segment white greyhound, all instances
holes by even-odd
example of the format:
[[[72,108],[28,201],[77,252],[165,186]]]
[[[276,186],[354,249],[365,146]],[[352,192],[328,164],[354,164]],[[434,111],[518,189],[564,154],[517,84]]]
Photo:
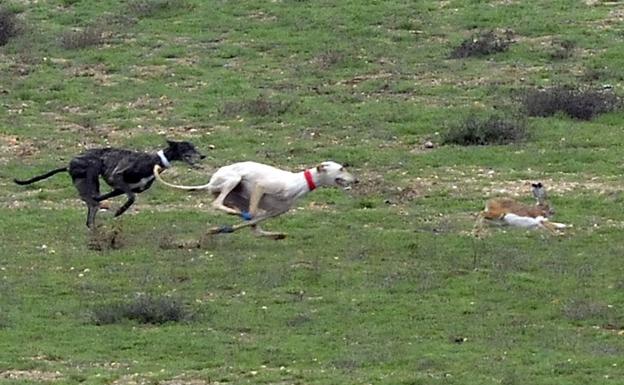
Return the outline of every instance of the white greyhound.
[[[207,190],[215,196],[212,207],[230,214],[240,216],[246,221],[237,225],[216,227],[209,230],[210,234],[223,233],[230,233],[245,227],[251,226],[256,235],[279,239],[285,238],[286,234],[263,231],[257,223],[278,216],[288,211],[293,205],[297,199],[318,187],[325,186],[336,186],[347,188],[353,183],[357,183],[357,179],[345,169],[342,165],[332,161],[323,162],[317,166],[302,172],[294,173],[256,162],[246,161],[221,167],[214,173],[207,184],[196,186],[175,185],[164,181],[159,175],[161,169],[158,165],[154,167],[154,174],[157,180],[170,187],[186,190]]]

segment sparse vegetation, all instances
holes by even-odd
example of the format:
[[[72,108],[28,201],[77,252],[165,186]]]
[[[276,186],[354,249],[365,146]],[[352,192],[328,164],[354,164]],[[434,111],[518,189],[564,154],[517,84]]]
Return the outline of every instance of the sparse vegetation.
[[[589,299],[579,298],[572,298],[563,306],[563,314],[569,319],[573,321],[598,321],[602,325],[608,324],[613,319],[613,313],[606,303]]]
[[[170,12],[174,11],[177,12],[190,11],[193,7],[191,3],[186,0],[133,0],[128,3],[128,9],[129,13],[141,18],[152,17],[164,12]]]
[[[3,310],[4,309],[0,309],[0,330],[4,329],[9,327],[10,325],[9,317],[7,315]]]
[[[186,321],[190,319],[191,315],[179,299],[165,296],[139,295],[132,301],[128,302],[116,302],[98,306],[91,310],[91,321],[97,325],[105,325],[117,323],[127,320],[135,321],[141,324],[150,324],[159,325],[174,322]]]
[[[503,34],[499,34],[493,31],[486,31],[477,33],[461,42],[462,43],[451,51],[450,58],[455,59],[474,57],[487,56],[493,54],[507,51],[512,42],[513,34],[511,31],[507,30]]]
[[[522,97],[522,102],[526,111],[529,116],[538,116],[545,117],[554,115],[557,113],[563,113],[572,118],[583,120],[590,120],[599,114],[614,111],[621,108],[621,100],[615,93],[610,90],[599,91],[561,86],[538,90],[527,90]]]
[[[443,144],[454,144],[466,146],[475,145],[497,145],[515,143],[521,142],[527,139],[528,135],[527,121],[517,117],[504,117],[497,115],[492,115],[485,117],[474,115],[470,115],[460,123],[448,129],[443,137]]]
[[[275,116],[283,114],[290,108],[292,102],[281,100],[272,99],[265,96],[260,96],[256,98],[240,101],[227,102],[221,107],[220,112],[226,116],[237,116],[247,114],[253,116]]]

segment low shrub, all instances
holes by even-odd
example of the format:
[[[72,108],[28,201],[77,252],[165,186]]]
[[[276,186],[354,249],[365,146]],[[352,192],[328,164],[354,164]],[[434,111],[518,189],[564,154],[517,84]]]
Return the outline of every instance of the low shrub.
[[[482,117],[475,115],[470,115],[460,123],[449,128],[442,138],[442,144],[454,144],[466,146],[473,145],[496,145],[520,142],[528,138],[528,127],[525,119],[517,117],[504,117],[497,115],[493,115],[486,117]]]
[[[607,323],[611,318],[613,312],[609,308],[607,304],[600,302],[587,299],[574,298],[567,301],[563,307],[562,311],[564,316],[570,320],[575,321],[600,320]]]
[[[65,49],[82,49],[94,46],[98,46],[104,42],[104,32],[102,28],[94,26],[89,26],[82,30],[72,31],[67,31],[61,34],[60,39],[60,45]]]
[[[5,8],[0,6],[0,46],[6,45],[10,39],[18,35],[20,28],[19,29],[17,18],[13,12]]]
[[[475,57],[491,55],[492,54],[507,51],[507,50],[512,42],[512,31],[507,31],[501,35],[498,34],[493,31],[487,31],[485,32],[480,32],[465,40],[457,47],[453,49],[449,56],[450,58],[455,59],[470,57]]]
[[[91,319],[94,324],[98,325],[102,325],[118,323],[124,320],[132,320],[142,324],[164,324],[170,322],[179,322],[189,320],[191,316],[189,312],[178,299],[165,296],[140,295],[131,302],[117,302],[99,306],[91,310]]]
[[[621,102],[619,97],[610,90],[599,91],[578,89],[568,87],[558,86],[547,89],[539,90],[531,90],[524,92],[521,99],[527,114],[530,116],[536,116],[545,117],[554,115],[558,113],[563,113],[573,118],[583,120],[590,120],[599,114],[614,111],[621,108]]]
[[[552,50],[550,54],[551,59],[556,60],[560,60],[567,59],[573,56],[576,47],[576,43],[570,40],[554,40],[552,43]]]
[[[314,61],[319,69],[326,70],[333,67],[337,65],[345,60],[345,55],[343,52],[336,50],[326,50],[315,57]]]

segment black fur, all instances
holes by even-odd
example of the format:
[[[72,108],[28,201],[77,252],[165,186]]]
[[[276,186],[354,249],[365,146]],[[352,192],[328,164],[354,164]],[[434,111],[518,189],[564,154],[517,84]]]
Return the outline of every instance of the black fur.
[[[156,164],[165,167],[159,155],[114,148],[99,148],[88,150],[72,159],[67,167],[58,168],[27,180],[20,180],[14,179],[15,184],[24,185],[33,183],[64,171],[68,171],[76,188],[88,207],[87,220],[87,227],[92,228],[100,202],[109,198],[124,194],[129,198],[116,212],[115,217],[122,214],[135,202],[135,194],[149,189],[154,181],[153,169]],[[163,152],[168,161],[184,161],[192,166],[205,156],[200,154],[190,142],[167,141],[168,146]],[[114,189],[100,196],[99,176]]]

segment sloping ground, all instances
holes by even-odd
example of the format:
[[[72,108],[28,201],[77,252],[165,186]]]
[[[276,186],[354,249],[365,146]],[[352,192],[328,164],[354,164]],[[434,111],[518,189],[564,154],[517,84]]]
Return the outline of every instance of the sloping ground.
[[[0,383],[189,384],[501,384],[580,384],[618,379],[624,350],[621,288],[624,220],[621,182],[622,111],[615,111],[586,122],[560,115],[528,119],[528,140],[506,146],[441,146],[443,132],[472,114],[522,115],[519,99],[524,90],[563,85],[622,94],[621,6],[617,1],[468,1],[370,2],[283,1],[207,2],[192,0],[76,1],[46,0],[3,3],[21,22],[20,32],[0,52]],[[347,164],[362,182],[349,192],[321,188],[298,203],[291,212],[266,224],[267,229],[286,231],[290,236],[281,242],[260,241],[247,233],[208,237],[205,228],[239,220],[210,210],[206,194],[173,191],[157,185],[139,196],[131,211],[116,220],[107,211],[97,215],[102,227],[92,234],[83,229],[85,210],[66,174],[26,187],[13,185],[12,177],[26,178],[63,164],[84,149],[99,146],[121,146],[155,153],[167,138],[190,140],[208,155],[202,172],[181,165],[167,172],[167,180],[202,184],[217,166],[240,160],[256,160],[296,171],[329,158]],[[491,196],[512,196],[529,204],[529,182],[544,182],[560,221],[574,225],[559,238],[540,232],[495,228],[482,241],[471,236],[475,215]],[[94,309],[109,309],[146,294],[178,299],[194,317],[157,326],[125,320],[104,326],[93,322]],[[449,60],[451,50],[482,30],[512,36],[508,50],[486,56]],[[124,200],[120,197],[108,203],[114,209]]]

